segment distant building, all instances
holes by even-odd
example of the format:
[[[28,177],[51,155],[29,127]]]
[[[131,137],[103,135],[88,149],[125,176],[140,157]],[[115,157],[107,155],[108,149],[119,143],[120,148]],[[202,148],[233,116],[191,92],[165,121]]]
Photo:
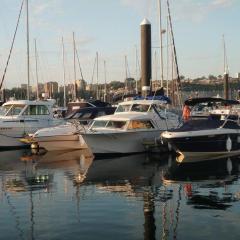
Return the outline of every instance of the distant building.
[[[85,80],[81,79],[77,80],[76,79],[75,83],[78,91],[85,91],[86,89],[86,85],[87,85]]]
[[[48,82],[44,84],[44,89],[45,95],[46,93],[49,98],[53,98],[53,97],[57,92],[58,94],[58,83],[56,82]]]

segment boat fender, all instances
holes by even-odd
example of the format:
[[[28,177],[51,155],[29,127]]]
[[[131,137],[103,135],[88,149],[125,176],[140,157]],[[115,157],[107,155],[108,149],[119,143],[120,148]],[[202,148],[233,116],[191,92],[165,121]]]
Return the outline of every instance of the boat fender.
[[[172,146],[168,141],[168,149],[170,153],[172,150]]]
[[[232,162],[230,158],[228,158],[227,163],[227,170],[229,175],[231,175],[232,170],[233,166],[232,168]]]
[[[232,148],[232,141],[230,137],[228,136],[226,143],[226,148],[228,152],[230,152]]]

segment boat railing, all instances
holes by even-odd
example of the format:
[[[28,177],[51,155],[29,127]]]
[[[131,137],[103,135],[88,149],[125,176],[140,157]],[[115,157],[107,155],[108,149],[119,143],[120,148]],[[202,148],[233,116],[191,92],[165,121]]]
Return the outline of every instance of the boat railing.
[[[239,114],[236,114],[236,112],[232,112],[231,109],[228,114],[227,114],[225,119],[223,123],[219,128],[224,128],[224,127],[227,123],[228,122],[233,122],[238,124],[239,126],[240,124]],[[237,116],[237,118],[235,119],[231,119],[230,116]]]

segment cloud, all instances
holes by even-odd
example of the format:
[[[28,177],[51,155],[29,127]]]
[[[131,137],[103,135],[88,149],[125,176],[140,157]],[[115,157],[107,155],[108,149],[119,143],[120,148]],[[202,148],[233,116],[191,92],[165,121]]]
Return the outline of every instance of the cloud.
[[[175,18],[175,19],[179,19],[190,20],[194,22],[201,22],[213,11],[220,9],[232,7],[236,2],[236,0],[210,0],[206,1],[198,0],[181,0],[181,2],[179,1],[170,1],[170,6],[173,10]]]
[[[148,17],[151,15],[153,2],[152,1],[154,0],[120,0],[120,3],[124,6],[133,8],[137,13],[145,16]]]

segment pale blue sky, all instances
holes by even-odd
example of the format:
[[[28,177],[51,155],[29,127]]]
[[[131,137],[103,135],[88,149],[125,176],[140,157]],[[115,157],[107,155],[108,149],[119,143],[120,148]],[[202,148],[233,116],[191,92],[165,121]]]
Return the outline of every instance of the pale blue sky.
[[[34,37],[37,41],[39,58],[39,77],[41,82],[52,81],[57,81],[63,84],[62,75],[61,37],[64,37],[66,54],[67,82],[71,82],[73,78],[72,34],[74,30],[84,77],[90,83],[96,50],[99,52],[99,81],[104,82],[103,60],[106,60],[107,68],[107,81],[117,80],[123,81],[125,77],[124,56],[127,54],[131,76],[135,78],[135,45],[139,50],[140,40],[140,23],[146,16],[152,24],[152,46],[159,46],[157,0],[29,0],[31,58],[31,84],[35,85],[35,81]],[[231,76],[235,76],[240,70],[240,56],[239,52],[240,36],[239,28],[240,24],[240,0],[170,0],[174,32],[179,64],[180,74],[189,77],[195,77],[212,74],[218,75],[223,73],[223,53],[222,34],[225,34],[228,62]],[[0,63],[1,77],[7,57],[20,6],[22,0],[0,0],[1,4],[0,13]],[[6,78],[6,86],[10,87],[26,83],[26,59],[25,8],[22,16],[10,65]],[[162,11],[163,25],[165,28],[167,12],[166,0],[162,0]],[[153,66],[153,79],[156,75],[155,64]],[[80,78],[79,70],[76,76]]]

